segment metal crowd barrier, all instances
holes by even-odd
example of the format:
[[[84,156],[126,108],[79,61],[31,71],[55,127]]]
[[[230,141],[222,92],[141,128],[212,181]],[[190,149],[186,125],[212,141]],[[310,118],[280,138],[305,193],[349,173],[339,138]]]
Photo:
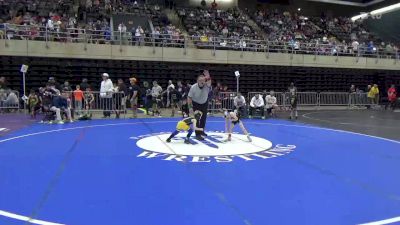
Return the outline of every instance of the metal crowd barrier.
[[[321,92],[319,95],[319,106],[348,106],[350,97],[349,93],[343,92]]]
[[[319,93],[315,92],[298,92],[297,95],[298,99],[297,106],[308,106],[312,107],[329,106],[344,106],[348,107],[357,106],[370,106],[375,104],[371,99],[367,97],[369,93],[357,93],[335,92],[323,92]],[[277,104],[281,107],[289,107],[290,105],[288,94],[290,93],[279,92],[275,92],[275,96],[277,99]],[[251,100],[254,95],[259,94],[263,95],[263,92],[248,92],[247,99],[247,104],[248,106]]]
[[[0,109],[1,111],[8,110],[18,110],[20,109],[20,105],[19,92],[17,91],[12,91],[1,89],[0,92]]]
[[[374,105],[374,102],[369,98],[368,97],[368,93],[352,93],[350,94],[349,95],[349,106],[369,106]]]
[[[318,106],[318,93],[316,92],[298,92],[297,95],[297,105],[302,106]],[[285,93],[285,100],[289,103],[289,94],[287,93]],[[289,105],[291,105],[290,104],[286,104]]]
[[[235,109],[234,104],[234,99],[236,95],[236,92],[219,92],[219,93],[213,96],[213,97],[209,103],[209,107],[208,111],[212,114],[222,112],[225,110],[231,110]]]
[[[127,99],[124,92],[103,93],[96,91],[92,91],[90,92],[84,92],[84,97],[82,101],[76,101],[75,97],[74,92],[69,92],[72,107],[77,115],[80,115],[86,113],[102,112],[106,111],[113,112],[118,112],[126,114],[127,105],[126,103]]]

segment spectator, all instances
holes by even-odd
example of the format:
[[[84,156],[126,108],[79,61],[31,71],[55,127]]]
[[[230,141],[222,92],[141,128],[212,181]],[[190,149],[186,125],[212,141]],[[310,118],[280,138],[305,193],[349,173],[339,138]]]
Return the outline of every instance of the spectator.
[[[161,117],[161,112],[159,108],[161,101],[161,96],[162,90],[161,86],[158,85],[157,81],[153,81],[153,86],[151,91],[152,101],[152,105],[153,107],[152,112],[153,116],[158,115],[158,117]]]
[[[92,105],[95,99],[94,100],[94,96],[90,88],[88,86],[85,90],[87,91],[84,92],[84,96],[85,106],[86,113],[87,115],[89,111],[92,107]]]
[[[356,93],[356,88],[354,84],[353,84],[350,86],[349,93]]]
[[[240,117],[242,118],[246,116],[246,101],[243,95],[239,92],[238,92],[234,99],[234,103],[235,109],[236,109],[239,116]]]
[[[182,104],[182,100],[183,98],[187,98],[188,97],[184,95],[185,93],[185,89],[182,83],[183,82],[179,80],[178,82],[177,80],[177,84],[178,98],[179,96],[178,103],[178,108],[181,109]]]
[[[71,115],[71,110],[68,106],[68,102],[67,99],[69,95],[68,93],[64,92],[63,91],[62,95],[57,95],[53,96],[52,103],[50,110],[56,113],[56,121],[58,124],[62,124],[64,123],[62,120],[61,116],[61,112],[65,112],[67,116],[67,119],[71,122],[73,122]]]
[[[112,102],[113,88],[113,84],[111,80],[110,78],[109,80],[109,74],[107,73],[103,73],[102,76],[103,81],[101,82],[100,93],[100,102],[102,103],[103,113],[103,118],[106,118],[111,116]]]
[[[397,92],[395,87],[396,86],[392,84],[390,88],[388,90],[387,95],[388,93],[388,98],[390,106],[393,109],[391,110],[395,110],[395,109],[397,102]]]
[[[277,109],[278,110],[277,100],[275,96],[275,94],[273,90],[271,90],[269,94],[265,98],[265,100],[267,112],[268,115],[273,117],[277,115],[275,113]]]
[[[121,23],[120,25],[119,23],[118,30],[120,33],[126,33],[127,32],[127,28],[124,23]]]
[[[6,87],[6,81],[5,77],[0,77],[0,89],[6,89],[7,85]]]
[[[5,106],[8,107],[13,107],[13,108],[17,106],[18,106],[18,97],[15,92],[10,89],[8,89],[7,91],[7,95],[8,94],[5,102]]]
[[[350,93],[349,97],[350,99],[350,103],[351,107],[353,107],[356,101],[357,94],[356,96],[356,94],[357,90],[354,84],[352,84],[349,89],[349,93]]]
[[[353,54],[357,54],[358,53],[359,43],[357,40],[353,40],[352,45],[351,43],[352,49],[352,51],[355,53]]]
[[[4,104],[7,98],[7,93],[5,89],[0,89],[0,108],[5,107]]]
[[[119,86],[118,83],[113,83],[112,96],[112,103],[113,111],[114,111],[116,115],[116,119],[119,119],[120,117],[120,113],[122,109],[122,104],[123,92],[119,90]]]
[[[63,85],[61,86],[61,90],[68,92],[72,92],[72,88],[69,83],[68,81],[65,81]]]
[[[83,90],[88,90],[86,89],[91,87],[90,86],[88,83],[88,79],[87,78],[83,78],[81,84],[79,85],[82,91]]]
[[[290,115],[290,119],[296,119],[298,118],[297,103],[297,88],[294,84],[293,81],[288,88],[289,97],[291,113]]]
[[[171,108],[172,108],[171,117],[174,117],[176,108],[178,108],[178,102],[180,98],[179,93],[174,87],[175,86],[169,86],[169,100]]]
[[[264,115],[264,101],[260,94],[256,94],[251,100],[250,105],[250,118],[254,117],[257,110],[259,112],[263,119],[265,118]]]
[[[136,30],[135,29],[135,33],[136,45],[141,46],[143,42],[144,36],[143,38],[144,32],[141,26],[138,26]]]
[[[167,100],[166,103],[166,107],[169,108],[171,104],[170,99],[171,101],[170,90],[175,89],[175,85],[173,84],[172,80],[169,80],[168,83],[168,85],[166,89],[166,94],[165,92]]]
[[[370,89],[368,93],[368,98],[371,100],[372,104],[376,104],[375,105],[379,104],[379,89],[377,84],[374,84]]]
[[[149,115],[149,109],[151,108],[152,104],[152,96],[151,94],[152,90],[148,82],[144,80],[143,85],[144,102],[144,106],[146,110],[146,115]]]
[[[121,105],[122,109],[125,109],[126,107],[126,103],[129,95],[129,91],[124,81],[122,80],[124,79],[118,79],[117,83],[119,92],[123,93],[123,97],[121,99]]]
[[[73,93],[74,97],[74,107],[78,116],[81,114],[84,97],[84,94],[80,87],[80,85],[76,85],[76,89]]]
[[[28,105],[30,114],[32,119],[36,119],[36,113],[40,108],[39,102],[39,98],[36,93],[32,88],[28,97]]]
[[[49,82],[53,89],[59,90],[58,91],[62,89],[60,84],[58,83],[54,77],[50,77],[48,81]]]
[[[137,79],[133,77],[129,79],[130,81],[129,93],[129,97],[132,109],[133,117],[131,118],[137,118],[137,116],[138,100],[140,95],[139,92],[139,88],[137,84]]]
[[[373,42],[374,41],[370,41],[368,44],[367,49],[368,53],[372,54],[376,53],[377,50]]]

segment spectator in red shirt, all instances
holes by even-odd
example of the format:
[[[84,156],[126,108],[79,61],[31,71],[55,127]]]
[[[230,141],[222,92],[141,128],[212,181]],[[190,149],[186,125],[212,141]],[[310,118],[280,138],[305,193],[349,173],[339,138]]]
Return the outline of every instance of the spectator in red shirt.
[[[388,93],[388,98],[390,105],[390,107],[394,110],[396,105],[397,97],[397,92],[395,86],[396,85],[391,85],[391,86],[388,90],[387,95]]]
[[[73,93],[74,97],[74,103],[75,109],[77,113],[78,117],[80,115],[82,108],[82,103],[84,98],[84,94],[82,90],[80,90],[80,85],[76,85],[76,89]]]

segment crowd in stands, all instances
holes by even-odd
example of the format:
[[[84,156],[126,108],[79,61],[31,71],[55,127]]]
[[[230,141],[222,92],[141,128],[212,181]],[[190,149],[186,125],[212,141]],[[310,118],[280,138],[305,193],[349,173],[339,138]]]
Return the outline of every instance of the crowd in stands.
[[[189,36],[198,47],[212,47],[218,49],[233,49],[263,51],[267,48],[272,52],[289,52],[326,55],[368,55],[393,56],[398,57],[398,46],[393,43],[384,41],[370,33],[362,21],[351,22],[350,18],[325,16],[307,18],[299,12],[293,13],[274,9],[253,11],[236,9],[223,10],[213,7],[184,8],[179,6],[175,10]],[[119,40],[135,45],[151,45],[154,40],[159,47],[163,42],[175,47],[184,45],[184,31],[170,24],[167,16],[159,5],[149,5],[139,1],[131,0],[83,0],[76,2],[69,0],[58,0],[57,4],[49,0],[40,1],[36,0],[1,0],[0,5],[0,38],[63,41],[98,43],[110,43],[114,41],[119,44]],[[153,24],[153,28],[137,26],[127,29],[126,24],[112,25],[110,22],[111,14],[127,13],[144,17],[150,19]],[[251,17],[264,32],[258,32],[247,22]],[[20,28],[14,25],[25,25]]]
[[[18,110],[19,108],[19,99],[18,92],[15,91],[8,87],[5,77],[0,77],[0,112],[14,110]]]
[[[223,10],[214,8],[177,8],[176,10],[189,35],[201,45],[202,44],[206,45],[210,42],[218,43],[222,47],[238,45],[243,46],[243,41],[248,40],[259,40],[263,38],[248,24],[248,16],[238,9]],[[227,38],[232,40],[226,40]]]
[[[313,16],[312,20],[316,25],[323,29],[325,33],[329,34],[341,40],[344,47],[342,51],[351,53],[356,52],[360,49],[365,49],[362,51],[372,54],[380,53],[382,55],[394,55],[398,51],[398,47],[396,44],[389,42],[385,42],[380,38],[375,35],[368,30],[365,23],[361,20],[352,21],[349,17],[334,17],[322,15],[322,16],[317,18]]]
[[[57,5],[50,1],[28,0],[11,1],[7,0],[5,1],[0,1],[0,38],[17,39],[44,40],[78,42],[88,41],[90,43],[110,43],[113,34],[110,20],[112,14],[127,13],[144,17],[151,20],[153,24],[154,30],[152,31],[147,28],[135,27],[129,30],[124,29],[124,24],[115,25],[114,30],[123,33],[123,36],[132,43],[138,44],[146,41],[150,42],[152,35],[177,42],[176,40],[181,38],[182,33],[181,30],[170,24],[168,18],[162,11],[161,7],[157,5],[148,5],[128,0],[107,0],[103,1],[95,0],[83,0],[79,4],[74,4],[73,1],[59,0]],[[118,37],[118,32],[115,32],[114,35]]]
[[[370,33],[363,22],[359,20],[354,22],[350,18],[344,17],[329,17],[325,16],[308,18],[297,13],[283,12],[276,10],[259,10],[253,13],[247,11],[248,14],[252,14],[255,22],[266,32],[267,38],[272,44],[272,49],[274,49],[274,45],[285,45],[290,49],[304,53],[315,52],[322,55],[354,55],[358,53],[374,55],[378,53],[381,55],[392,56],[398,51],[398,46],[392,43],[385,43]]]

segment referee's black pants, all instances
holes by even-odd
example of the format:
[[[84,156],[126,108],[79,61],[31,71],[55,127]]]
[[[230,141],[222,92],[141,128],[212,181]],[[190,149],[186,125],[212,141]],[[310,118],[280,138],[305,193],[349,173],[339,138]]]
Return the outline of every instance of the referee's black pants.
[[[199,128],[203,128],[204,130],[206,123],[208,108],[208,101],[202,104],[199,104],[193,101],[192,103],[193,105],[193,111],[194,111],[198,110],[202,112],[202,116],[200,120],[196,122],[198,123],[195,125]],[[195,131],[196,136],[198,136],[205,133],[203,132],[205,131]]]

